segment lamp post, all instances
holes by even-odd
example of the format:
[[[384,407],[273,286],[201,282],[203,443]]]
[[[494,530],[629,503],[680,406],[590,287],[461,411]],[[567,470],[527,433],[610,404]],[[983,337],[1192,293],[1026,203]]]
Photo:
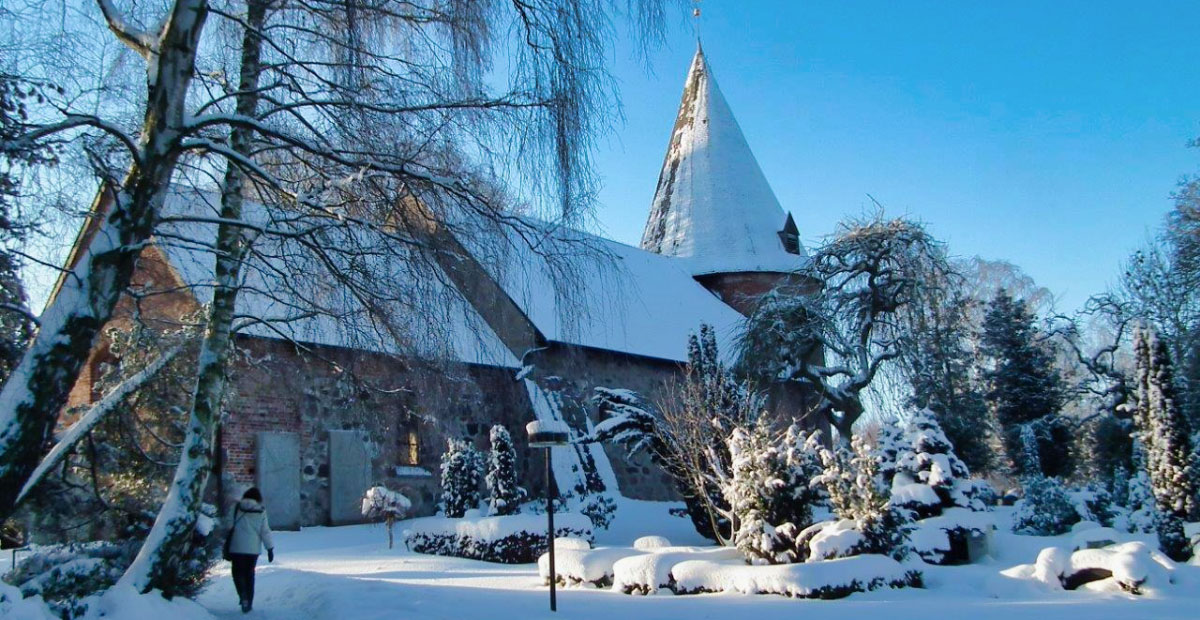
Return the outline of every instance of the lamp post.
[[[556,611],[556,583],[557,579],[555,563],[554,496],[552,465],[552,448],[558,446],[564,446],[568,444],[569,429],[565,423],[558,421],[538,421],[527,423],[526,427],[530,448],[545,448],[546,474],[546,511],[548,522],[547,536],[549,559],[550,589],[550,611]]]

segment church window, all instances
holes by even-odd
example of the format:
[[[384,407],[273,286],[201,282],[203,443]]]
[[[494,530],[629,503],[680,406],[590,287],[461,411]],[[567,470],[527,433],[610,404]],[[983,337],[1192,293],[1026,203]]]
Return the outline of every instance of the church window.
[[[398,445],[397,464],[415,466],[420,464],[420,436],[416,418],[409,418],[399,424],[397,441]]]

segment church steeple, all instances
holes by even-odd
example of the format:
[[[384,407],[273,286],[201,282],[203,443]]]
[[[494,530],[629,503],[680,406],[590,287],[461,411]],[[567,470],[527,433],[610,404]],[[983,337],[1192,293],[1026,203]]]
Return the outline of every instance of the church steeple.
[[[685,82],[684,92],[641,243],[644,250],[688,260],[692,275],[746,272],[790,273],[803,265],[804,250],[798,244],[794,223],[784,236],[789,216],[785,214],[764,176],[714,78],[699,42]]]

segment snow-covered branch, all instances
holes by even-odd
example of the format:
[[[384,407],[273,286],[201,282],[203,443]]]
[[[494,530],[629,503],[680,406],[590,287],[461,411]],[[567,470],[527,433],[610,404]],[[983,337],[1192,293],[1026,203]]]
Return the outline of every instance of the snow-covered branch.
[[[57,466],[77,443],[130,395],[142,387],[182,351],[183,345],[176,345],[165,352],[141,370],[123,381],[83,413],[75,423],[70,426],[25,482],[16,499],[16,503],[20,503],[41,481],[47,473]]]
[[[152,56],[158,53],[157,47],[157,38],[149,32],[140,28],[127,19],[125,15],[113,4],[112,0],[97,0],[100,9],[110,29],[120,41],[128,46],[149,62]]]

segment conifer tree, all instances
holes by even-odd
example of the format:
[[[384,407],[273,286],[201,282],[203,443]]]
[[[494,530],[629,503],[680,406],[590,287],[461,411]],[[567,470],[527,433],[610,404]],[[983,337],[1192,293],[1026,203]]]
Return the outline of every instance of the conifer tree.
[[[921,484],[929,487],[936,496],[938,504],[925,508],[935,514],[940,514],[943,508],[962,507],[977,511],[987,510],[985,498],[990,492],[985,482],[970,479],[971,473],[966,465],[956,454],[953,446],[938,423],[935,413],[927,408],[910,414],[903,431],[904,445],[897,455],[892,483],[893,505],[902,504],[895,496],[899,488],[909,484]]]
[[[775,564],[796,562],[799,558],[796,535],[812,523],[813,506],[821,500],[819,493],[809,483],[822,472],[819,460],[820,442],[816,432],[807,433],[794,425],[782,433],[775,431],[769,421],[761,418],[751,426],[735,428],[728,442],[731,461],[728,478],[721,485],[736,527],[733,533],[733,542],[752,564]]]
[[[1035,318],[1028,310],[1025,303],[1001,290],[989,305],[985,317],[981,343],[982,352],[992,363],[984,375],[987,385],[986,400],[999,425],[1004,446],[1016,474],[1058,476],[1068,473],[1070,461],[1062,447],[1070,444],[1070,433],[1056,420],[1064,399],[1062,381],[1051,354],[1037,343],[1038,330],[1034,323]],[[1029,428],[1036,432],[1039,457],[1036,462],[1040,471],[1029,471],[1031,464],[1022,457],[1025,447],[1022,437],[1022,428]]]
[[[852,520],[864,539],[850,550],[850,555],[865,553],[883,554],[901,560],[909,556],[908,533],[911,528],[907,514],[892,505],[890,494],[880,481],[878,461],[866,441],[860,436],[853,436],[849,447],[841,444],[832,449],[823,449],[820,456],[825,470],[815,480],[828,491],[833,512],[841,519]]]
[[[1135,418],[1146,453],[1145,462],[1157,511],[1155,526],[1163,552],[1177,560],[1187,559],[1191,554],[1183,529],[1183,521],[1197,518],[1197,464],[1191,449],[1187,424],[1182,413],[1173,381],[1171,361],[1166,345],[1153,331],[1139,330],[1135,335],[1135,354],[1138,403]]]
[[[526,498],[526,490],[517,484],[516,465],[516,455],[511,435],[503,425],[493,425],[489,435],[491,448],[485,481],[488,492],[489,516],[517,514],[521,502]]]
[[[957,454],[972,471],[978,474],[989,472],[996,464],[992,441],[995,430],[984,396],[984,388],[976,373],[978,362],[973,338],[975,329],[972,314],[978,303],[956,287],[957,280],[951,278],[942,287],[949,292],[929,305],[928,309],[913,316],[912,351],[902,359],[912,394],[907,404],[918,410],[927,409],[931,411]]]
[[[459,518],[464,516],[466,511],[478,508],[481,500],[480,487],[480,478],[483,468],[483,457],[466,439],[449,439],[447,452],[441,457],[441,508],[446,517]]]

